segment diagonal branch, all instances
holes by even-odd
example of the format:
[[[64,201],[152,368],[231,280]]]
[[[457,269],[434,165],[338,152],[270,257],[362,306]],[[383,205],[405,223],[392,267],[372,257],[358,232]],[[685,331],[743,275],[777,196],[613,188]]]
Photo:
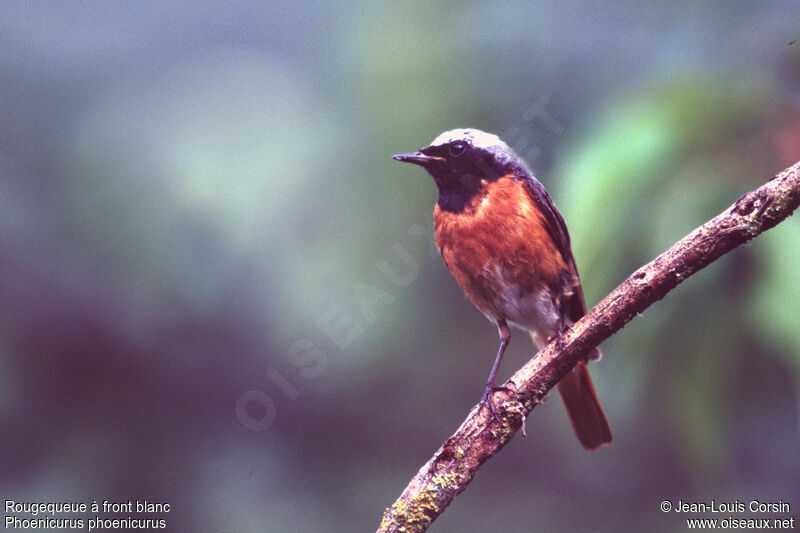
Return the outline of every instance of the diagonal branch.
[[[774,226],[787,217],[800,205],[800,160],[759,188],[742,196],[724,212],[696,229],[654,260],[636,271],[563,335],[561,350],[552,342],[514,374],[506,384],[516,391],[502,390],[495,392],[494,399],[500,418],[498,423],[486,409],[475,406],[460,427],[418,472],[395,503],[385,511],[378,532],[424,532],[474,477],[479,467],[509,442],[532,409],[542,402],[559,381],[587,353],[687,278],[728,252]]]

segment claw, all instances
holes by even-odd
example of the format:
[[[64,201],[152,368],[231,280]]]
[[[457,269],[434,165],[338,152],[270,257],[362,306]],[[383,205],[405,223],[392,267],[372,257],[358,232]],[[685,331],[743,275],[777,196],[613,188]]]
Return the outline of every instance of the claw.
[[[492,397],[493,392],[501,390],[505,390],[511,392],[515,392],[507,386],[498,386],[496,383],[490,382],[487,383],[485,391],[482,398],[481,403],[486,403],[488,407],[496,421],[501,422],[501,420],[497,413]]]
[[[566,317],[562,317],[560,323],[559,328],[556,333],[546,338],[546,342],[549,343],[556,339],[556,346],[558,350],[563,349],[564,339],[564,335],[569,328],[569,325],[566,320]]]

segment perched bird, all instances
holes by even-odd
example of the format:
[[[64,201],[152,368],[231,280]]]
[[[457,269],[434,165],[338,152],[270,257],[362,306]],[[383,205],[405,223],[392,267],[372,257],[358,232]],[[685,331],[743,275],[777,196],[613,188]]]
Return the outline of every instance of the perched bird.
[[[394,155],[394,159],[422,166],[434,178],[439,195],[434,211],[435,239],[445,264],[476,307],[497,326],[501,343],[487,383],[484,398],[494,415],[495,409],[490,396],[497,387],[495,378],[510,337],[509,324],[528,331],[535,347],[539,350],[585,314],[585,303],[566,225],[545,189],[507,145],[495,135],[475,129],[455,129],[441,134],[427,147],[415,153]],[[576,367],[560,381],[558,387],[578,438],[585,448],[592,450],[612,441],[609,425],[593,387],[585,361],[580,361]],[[586,359],[600,359],[600,351],[595,348]]]

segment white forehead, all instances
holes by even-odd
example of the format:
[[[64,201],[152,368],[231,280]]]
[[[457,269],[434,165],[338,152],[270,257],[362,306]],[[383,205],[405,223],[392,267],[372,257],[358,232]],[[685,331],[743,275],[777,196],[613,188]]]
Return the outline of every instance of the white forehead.
[[[498,148],[508,150],[510,149],[498,136],[476,129],[471,128],[467,129],[455,129],[447,131],[439,135],[431,144],[431,146],[441,146],[458,140],[467,141],[475,147],[487,149]]]

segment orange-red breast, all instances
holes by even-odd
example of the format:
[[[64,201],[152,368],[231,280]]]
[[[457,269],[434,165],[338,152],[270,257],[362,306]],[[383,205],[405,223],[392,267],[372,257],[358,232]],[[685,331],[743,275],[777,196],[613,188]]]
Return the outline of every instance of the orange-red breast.
[[[509,147],[496,136],[476,129],[455,129],[439,135],[431,145],[415,153],[394,155],[394,159],[419,165],[426,169],[437,185],[439,196],[434,211],[435,238],[444,262],[476,307],[497,326],[501,343],[487,383],[484,398],[494,414],[491,392],[497,388],[495,377],[510,337],[509,324],[528,331],[536,348],[540,349],[585,314],[585,304],[565,222],[546,191]],[[581,362],[557,385],[579,440],[588,449],[595,449],[612,441],[610,429],[593,387],[585,360]],[[586,359],[600,359],[600,352],[595,348]]]

